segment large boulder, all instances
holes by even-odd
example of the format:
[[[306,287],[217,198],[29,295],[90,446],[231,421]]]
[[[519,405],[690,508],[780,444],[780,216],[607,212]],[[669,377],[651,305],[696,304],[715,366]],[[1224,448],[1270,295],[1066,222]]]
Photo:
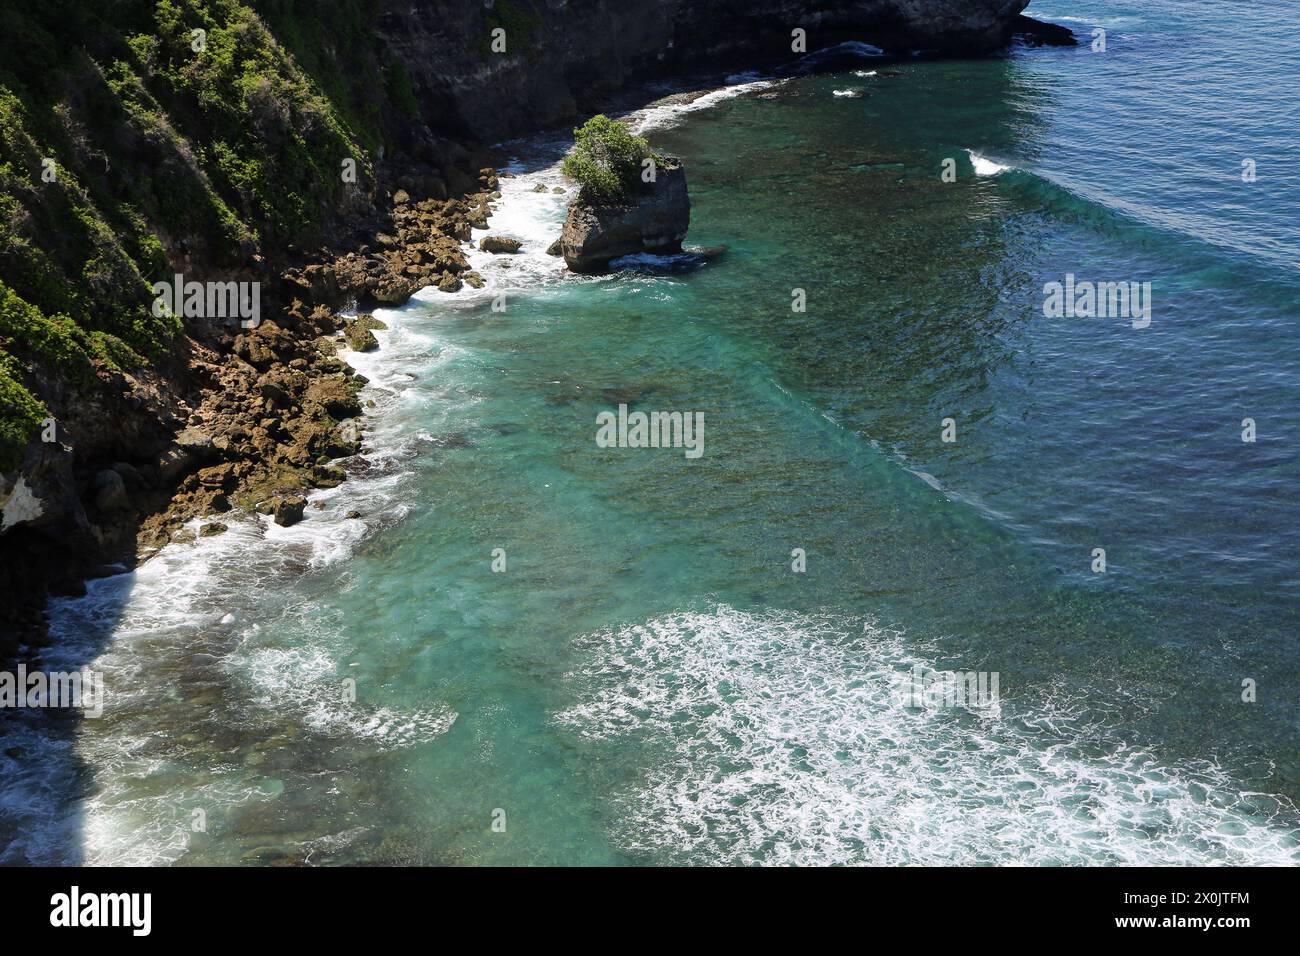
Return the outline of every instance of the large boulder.
[[[508,237],[490,235],[482,238],[480,242],[480,250],[495,254],[509,254],[516,253],[522,248],[522,242]]]
[[[303,520],[306,503],[306,498],[300,495],[292,495],[278,498],[274,501],[272,513],[274,523],[283,526],[291,526]]]
[[[689,227],[690,205],[684,168],[679,160],[669,158],[658,168],[654,188],[623,203],[594,205],[583,202],[581,196],[571,204],[560,240],[560,249],[569,268],[576,272],[602,271],[614,258],[637,253],[664,255],[679,252]]]

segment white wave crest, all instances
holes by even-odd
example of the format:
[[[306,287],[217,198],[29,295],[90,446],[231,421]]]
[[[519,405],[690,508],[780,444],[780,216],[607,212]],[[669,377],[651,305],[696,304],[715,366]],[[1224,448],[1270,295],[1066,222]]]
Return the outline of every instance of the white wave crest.
[[[980,155],[971,150],[966,150],[969,156],[974,170],[977,176],[984,177],[996,176],[1013,168],[1013,167],[995,162]]]
[[[648,765],[641,783],[619,792],[615,839],[630,850],[692,863],[835,864],[1294,864],[1300,859],[1293,807],[1269,796],[1236,792],[1226,775],[1213,766],[1181,769],[1163,765],[1152,755],[1119,747],[1103,758],[1084,756],[1069,737],[1047,733],[1070,718],[1044,710],[1027,719],[984,720],[971,711],[904,709],[894,695],[896,675],[922,662],[897,634],[842,615],[807,616],[791,612],[745,613],[722,605],[714,610],[674,613],[640,625],[608,629],[583,639],[590,663],[569,675],[579,700],[555,719],[591,742],[643,746]]]

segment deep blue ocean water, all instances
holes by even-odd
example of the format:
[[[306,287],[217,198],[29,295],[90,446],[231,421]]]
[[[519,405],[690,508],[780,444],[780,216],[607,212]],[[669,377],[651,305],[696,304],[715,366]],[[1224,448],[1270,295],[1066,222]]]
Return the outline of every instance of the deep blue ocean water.
[[[520,257],[474,256],[490,285],[450,297],[431,290],[384,318],[378,353],[347,356],[370,379],[375,408],[353,479],[289,530],[249,518],[219,537],[170,547],[133,574],[92,582],[89,596],[51,608],[60,643],[49,664],[95,662],[113,695],[103,718],[53,730],[37,721],[0,727],[29,757],[0,757],[0,861],[87,862],[1294,864],[1300,857],[1300,493],[1300,218],[1298,10],[1277,0],[1239,12],[1219,3],[1035,1],[1028,13],[1072,26],[1083,43],[971,61],[862,57],[838,73],[742,78],[692,104],[656,106],[631,118],[659,149],[685,159],[694,206],[689,245],[725,251],[622,266],[606,278],[571,278],[544,251],[565,215],[555,159],[564,142],[521,142],[491,230],[526,240]],[[597,447],[596,415],[618,408],[704,413],[704,451]],[[1151,320],[1044,315],[1045,285],[1066,279],[1151,284]],[[908,708],[895,691],[916,667],[998,674],[999,707]]]

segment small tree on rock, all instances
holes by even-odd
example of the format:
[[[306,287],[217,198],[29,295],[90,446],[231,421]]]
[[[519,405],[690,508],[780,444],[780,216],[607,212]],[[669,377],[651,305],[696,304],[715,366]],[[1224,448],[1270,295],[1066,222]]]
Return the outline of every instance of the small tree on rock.
[[[599,113],[575,131],[575,147],[562,163],[562,172],[580,184],[582,201],[595,204],[626,201],[639,191],[645,191],[648,186],[642,179],[643,161],[650,157],[657,165],[663,159],[654,153],[646,140],[633,134],[627,126]]]

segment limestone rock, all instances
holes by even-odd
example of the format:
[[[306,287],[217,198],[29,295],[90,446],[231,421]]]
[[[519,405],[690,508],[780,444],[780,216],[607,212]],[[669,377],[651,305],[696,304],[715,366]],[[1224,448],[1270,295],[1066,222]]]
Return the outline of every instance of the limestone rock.
[[[689,226],[690,205],[684,168],[680,161],[669,159],[658,170],[653,189],[616,204],[591,205],[582,201],[581,196],[571,204],[560,240],[562,252],[569,268],[576,272],[594,272],[605,268],[612,259],[637,253],[668,254],[679,252]]]
[[[273,519],[276,524],[287,527],[300,522],[303,518],[306,502],[306,498],[300,495],[281,497],[274,502],[272,514]]]
[[[511,238],[500,236],[486,236],[480,242],[480,250],[495,254],[509,254],[516,253],[522,248],[522,242]]]

